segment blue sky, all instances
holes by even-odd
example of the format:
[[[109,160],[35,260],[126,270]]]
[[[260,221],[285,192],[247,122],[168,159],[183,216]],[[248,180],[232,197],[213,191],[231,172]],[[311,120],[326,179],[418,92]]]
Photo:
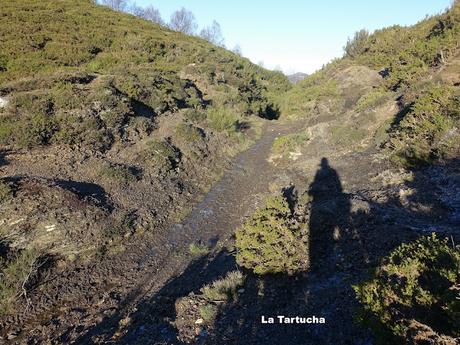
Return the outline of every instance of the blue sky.
[[[195,0],[135,0],[139,6],[152,5],[159,9],[164,20],[168,21],[171,14],[174,10],[184,7],[193,12],[200,27],[210,24],[213,19],[220,23],[227,47],[231,48],[237,44],[241,46],[243,54],[256,63],[263,61],[267,68],[281,67],[285,73],[300,72],[311,73],[333,58],[342,56],[342,48],[348,37],[361,28],[365,28],[370,31],[395,24],[410,25],[422,19],[428,14],[435,14],[441,12],[450,5],[451,0],[302,0],[265,1],[261,0],[235,0],[229,1]]]

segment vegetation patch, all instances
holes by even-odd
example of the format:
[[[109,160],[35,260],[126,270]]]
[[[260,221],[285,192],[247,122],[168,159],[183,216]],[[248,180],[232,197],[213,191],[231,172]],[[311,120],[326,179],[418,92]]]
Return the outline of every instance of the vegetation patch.
[[[33,250],[26,250],[26,249],[19,252],[11,258],[5,259],[0,257],[0,315],[4,315],[11,311],[16,305],[17,299],[21,297],[26,297],[27,291],[30,283],[37,271],[37,264],[38,254]]]
[[[225,132],[229,133],[237,131],[238,118],[235,113],[231,108],[227,108],[220,106],[216,106],[208,108],[207,113],[207,118],[209,126],[213,129],[219,132]]]
[[[394,125],[390,131],[390,137],[388,145],[392,151],[392,157],[394,161],[406,167],[415,167],[430,164],[439,159],[452,157],[460,152],[460,134],[458,129],[460,125],[460,95],[455,88],[447,85],[428,84],[424,89],[417,93],[403,111],[402,119]]]
[[[157,115],[173,113],[183,109],[200,111],[205,104],[201,90],[191,81],[198,78],[204,81],[205,87],[212,95],[223,86],[233,91],[241,114],[271,117],[276,110],[271,95],[287,90],[290,86],[288,80],[279,72],[272,72],[256,66],[248,60],[199,38],[172,31],[149,21],[124,13],[113,11],[106,7],[95,5],[93,1],[60,0],[58,4],[52,1],[15,1],[7,0],[0,9],[0,16],[9,23],[1,28],[2,48],[0,59],[0,94],[8,96],[9,104],[2,111],[2,122],[0,126],[0,144],[21,147],[30,147],[57,144],[85,146],[101,151],[109,149],[116,140],[121,140],[133,122],[131,118],[141,117],[152,122]],[[221,124],[217,119],[213,123],[219,128],[227,128],[224,120]],[[36,18],[40,18],[40,29],[38,33]],[[179,77],[185,71],[190,79]],[[69,32],[79,32],[70,36]],[[224,104],[230,109],[232,104]]]
[[[374,109],[385,104],[389,100],[392,95],[393,94],[380,88],[377,88],[363,95],[358,101],[356,105],[356,112],[362,112]]]
[[[219,314],[228,307],[237,303],[239,294],[243,292],[241,289],[245,281],[244,275],[239,271],[230,271],[224,276],[207,285],[203,286],[200,290],[201,294],[193,292],[184,297],[177,299],[175,303],[176,317],[174,324],[178,328],[179,339],[185,342],[189,342],[196,340],[199,335],[212,332],[216,320]]]
[[[205,245],[197,243],[191,243],[189,246],[189,253],[193,256],[200,256],[205,255],[209,252],[209,248]]]
[[[236,231],[237,263],[241,266],[251,270],[257,274],[285,273],[292,274],[307,270],[309,265],[308,240],[308,232],[305,225],[297,221],[291,212],[287,201],[281,196],[274,196],[267,199],[265,207],[258,209],[248,221],[240,228]]]
[[[430,332],[434,338],[430,343],[445,344],[455,343],[454,338],[460,337],[460,248],[452,246],[447,239],[443,240],[439,239],[434,235],[421,238],[412,243],[402,245],[392,252],[375,272],[370,280],[354,287],[358,299],[363,305],[364,311],[360,320],[372,327],[377,333],[383,343],[392,342],[390,337],[395,337],[405,343],[412,343],[415,337],[421,337],[420,331]]]
[[[0,203],[1,203],[9,199],[11,196],[12,191],[11,188],[8,183],[4,182],[5,181],[0,180]]]
[[[323,72],[319,71],[298,83],[292,90],[287,93],[282,95],[279,101],[281,105],[282,113],[289,117],[290,116],[307,114],[320,105],[324,106],[329,111],[337,111],[341,98],[341,93],[338,87],[336,80],[326,78]]]
[[[137,178],[136,168],[130,167],[123,165],[108,165],[101,170],[101,174],[113,180],[123,184],[128,184],[137,181],[138,177]]]
[[[180,161],[180,151],[169,142],[169,140],[153,140],[148,142],[145,149],[140,153],[140,158],[147,164],[151,166],[161,172],[166,172],[175,168]]]
[[[176,137],[183,141],[187,143],[191,143],[200,141],[203,137],[204,133],[198,128],[192,125],[190,125],[185,123],[181,123],[176,127],[175,131]]]
[[[216,305],[210,304],[205,304],[207,305],[200,306],[199,312],[201,317],[205,323],[211,323],[215,318],[218,312],[218,308]]]
[[[233,271],[228,273],[226,277],[215,281],[209,285],[205,285],[201,290],[202,294],[210,301],[233,301],[237,299],[237,295],[238,289],[244,285],[244,278],[243,274],[239,271]]]
[[[410,86],[429,74],[430,68],[444,64],[451,55],[455,54],[459,45],[460,21],[460,2],[455,1],[450,9],[442,14],[429,17],[411,27],[394,26],[376,31],[368,37],[358,34],[349,42],[350,46],[357,47],[348,57],[371,68],[382,71],[385,77],[384,82],[387,88],[395,90]]]
[[[271,149],[273,154],[280,155],[284,156],[296,150],[304,145],[310,138],[308,134],[304,132],[298,133],[281,136],[276,138],[273,143]]]
[[[193,123],[198,124],[202,123],[207,117],[207,115],[205,111],[200,109],[188,109],[185,113],[185,118]]]
[[[331,128],[331,132],[332,142],[337,145],[344,146],[344,147],[349,146],[356,144],[365,138],[367,134],[367,129],[356,128],[346,125],[336,125]]]

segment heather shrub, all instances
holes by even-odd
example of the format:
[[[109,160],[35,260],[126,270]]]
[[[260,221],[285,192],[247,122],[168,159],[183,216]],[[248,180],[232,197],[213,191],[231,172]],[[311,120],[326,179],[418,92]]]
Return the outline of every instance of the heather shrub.
[[[271,151],[275,154],[284,155],[288,154],[288,153],[293,151],[305,144],[310,138],[309,134],[304,132],[297,133],[281,136],[276,138],[273,143]]]
[[[362,303],[363,309],[360,319],[373,328],[383,343],[399,340],[404,343],[413,343],[413,337],[419,336],[417,329],[429,330],[433,333],[437,333],[439,337],[455,338],[460,336],[460,250],[458,246],[453,247],[447,239],[438,239],[435,234],[421,238],[414,242],[401,245],[388,256],[376,270],[371,279],[354,287],[358,300]],[[439,344],[444,343],[439,341],[434,343]]]
[[[136,181],[137,179],[136,169],[135,168],[123,165],[111,165],[104,166],[101,170],[101,174],[109,178],[122,184],[128,184]]]
[[[455,154],[460,148],[460,134],[457,129],[460,124],[460,96],[453,87],[446,85],[439,85],[433,84],[428,86],[423,90],[418,92],[414,100],[410,104],[406,106],[405,113],[401,120],[393,126],[390,132],[390,139],[388,144],[392,151],[392,157],[395,162],[407,167],[414,167],[422,165],[430,164],[441,158],[447,157],[452,152]]]
[[[227,131],[228,132],[235,132],[237,125],[237,118],[233,110],[226,107],[218,106],[216,107],[212,107],[207,110],[207,118],[209,126],[219,132]]]
[[[283,197],[278,196],[268,198],[264,207],[257,210],[249,220],[240,228],[236,231],[237,263],[241,266],[251,270],[257,274],[282,273],[293,274],[306,270],[309,265],[307,232],[304,225],[296,221],[290,210],[288,203]]]
[[[1,180],[0,181],[0,203],[5,201],[10,198],[11,194],[11,187],[5,182]]]
[[[175,168],[178,163],[180,158],[178,149],[173,146],[169,141],[165,140],[153,140],[147,143],[147,147],[140,153],[140,157],[143,161],[147,163],[159,171],[165,172]]]
[[[181,123],[176,127],[175,132],[175,137],[182,141],[186,143],[191,143],[199,141],[202,139],[202,134],[200,130],[196,127],[185,123]]]
[[[244,283],[244,278],[243,274],[239,271],[232,271],[227,274],[224,278],[217,280],[210,284],[203,287],[201,291],[206,298],[210,301],[219,301],[236,300],[237,296],[237,291]]]
[[[23,250],[6,260],[0,257],[0,315],[4,315],[11,311],[19,297],[25,293],[30,279],[36,272],[37,268],[37,262],[38,254],[33,250]]]

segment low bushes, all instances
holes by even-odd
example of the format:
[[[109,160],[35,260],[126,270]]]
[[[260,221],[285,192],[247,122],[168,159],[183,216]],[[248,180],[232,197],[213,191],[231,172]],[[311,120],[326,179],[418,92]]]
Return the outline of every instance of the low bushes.
[[[160,141],[158,140],[151,140],[147,145],[146,149],[140,153],[140,157],[143,161],[147,163],[159,171],[167,172],[168,171],[175,168],[178,163],[180,159],[180,154],[177,148],[174,147],[169,141],[165,140]]]
[[[358,300],[362,303],[364,311],[360,319],[373,328],[384,343],[388,343],[390,338],[395,337],[407,343],[411,343],[411,337],[421,336],[417,329],[429,330],[438,337],[453,338],[460,336],[460,250],[458,246],[452,247],[448,241],[439,239],[434,235],[423,237],[412,243],[402,245],[392,252],[383,262],[373,275],[372,279],[354,287]],[[451,338],[452,342],[429,342],[439,344],[456,344]]]
[[[15,305],[17,299],[26,292],[27,284],[32,275],[36,272],[36,264],[38,256],[36,252],[32,250],[23,250],[7,261],[0,257],[0,315],[7,314]]]
[[[210,249],[205,245],[198,243],[191,243],[189,246],[189,253],[193,256],[200,256],[204,255],[208,253]]]
[[[335,145],[339,145],[345,147],[355,145],[365,138],[367,134],[367,130],[360,128],[355,128],[349,125],[337,125],[331,127],[331,137],[332,141]]]
[[[299,223],[292,214],[287,201],[281,196],[277,196],[268,198],[264,207],[257,210],[249,220],[240,228],[236,232],[236,242],[237,252],[236,257],[237,263],[241,266],[251,270],[257,274],[282,273],[293,274],[307,270],[309,264],[308,249],[308,240],[306,228]]]
[[[206,298],[211,301],[221,301],[236,300],[237,296],[237,291],[239,287],[243,286],[244,282],[244,278],[243,274],[239,271],[232,271],[227,274],[227,276],[221,279],[217,280],[210,284],[203,287],[201,291]]]
[[[114,180],[123,184],[128,184],[137,180],[136,172],[134,168],[122,165],[106,165],[101,171],[102,175]]]
[[[281,93],[290,87],[288,80],[281,73],[265,70],[224,49],[213,46],[201,39],[173,32],[128,14],[112,11],[91,1],[61,0],[57,11],[53,1],[19,1],[10,1],[0,8],[0,17],[8,18],[8,25],[1,28],[2,50],[0,54],[0,95],[8,97],[9,105],[1,109],[0,144],[16,147],[28,147],[61,144],[102,151],[106,151],[116,142],[123,141],[130,131],[133,118],[149,119],[151,128],[157,117],[177,112],[182,109],[191,110],[192,122],[205,121],[202,110],[209,104],[217,104],[214,99],[232,89],[233,104],[224,104],[228,108],[234,108],[236,114],[250,114],[271,118],[275,109],[270,99],[272,93]],[[232,116],[227,108],[220,119],[212,114],[210,122],[218,131],[234,130]],[[198,136],[189,131],[191,140],[197,140]],[[41,18],[38,32],[35,18]],[[203,81],[196,85],[195,80]]]
[[[232,109],[226,107],[218,106],[216,107],[212,107],[207,110],[207,120],[210,127],[219,132],[227,131],[228,132],[234,132],[236,129],[238,121],[237,122],[237,117]]]
[[[405,113],[401,120],[393,126],[390,132],[390,139],[388,144],[392,151],[392,157],[395,162],[407,167],[415,167],[432,163],[441,158],[448,158],[451,153],[455,154],[460,148],[460,133],[457,131],[460,124],[460,96],[453,87],[446,85],[428,84],[424,89],[417,93],[413,100],[407,105],[404,111]]]
[[[310,138],[308,134],[303,132],[304,133],[298,133],[281,136],[276,138],[272,145],[272,153],[277,154],[283,155],[293,151],[307,142]]]
[[[11,187],[5,182],[1,180],[0,181],[0,203],[9,199],[11,195]]]
[[[191,143],[200,141],[202,138],[202,134],[200,130],[196,127],[185,123],[181,123],[176,127],[175,132],[176,137],[180,140],[185,142],[186,143]]]
[[[369,110],[374,109],[384,104],[389,100],[392,94],[391,93],[380,88],[377,88],[363,95],[358,101],[356,105],[356,111],[361,112]]]

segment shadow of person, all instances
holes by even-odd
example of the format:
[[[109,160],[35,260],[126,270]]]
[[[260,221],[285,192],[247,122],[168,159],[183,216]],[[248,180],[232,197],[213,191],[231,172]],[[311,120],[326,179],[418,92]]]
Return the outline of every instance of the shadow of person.
[[[311,199],[310,215],[309,219],[310,239],[310,262],[313,268],[324,261],[318,259],[328,255],[337,256],[336,249],[340,240],[342,233],[348,226],[350,215],[350,200],[348,195],[343,192],[341,181],[337,171],[330,166],[327,158],[322,157],[320,167],[315,174],[314,181],[309,185],[308,193]]]

